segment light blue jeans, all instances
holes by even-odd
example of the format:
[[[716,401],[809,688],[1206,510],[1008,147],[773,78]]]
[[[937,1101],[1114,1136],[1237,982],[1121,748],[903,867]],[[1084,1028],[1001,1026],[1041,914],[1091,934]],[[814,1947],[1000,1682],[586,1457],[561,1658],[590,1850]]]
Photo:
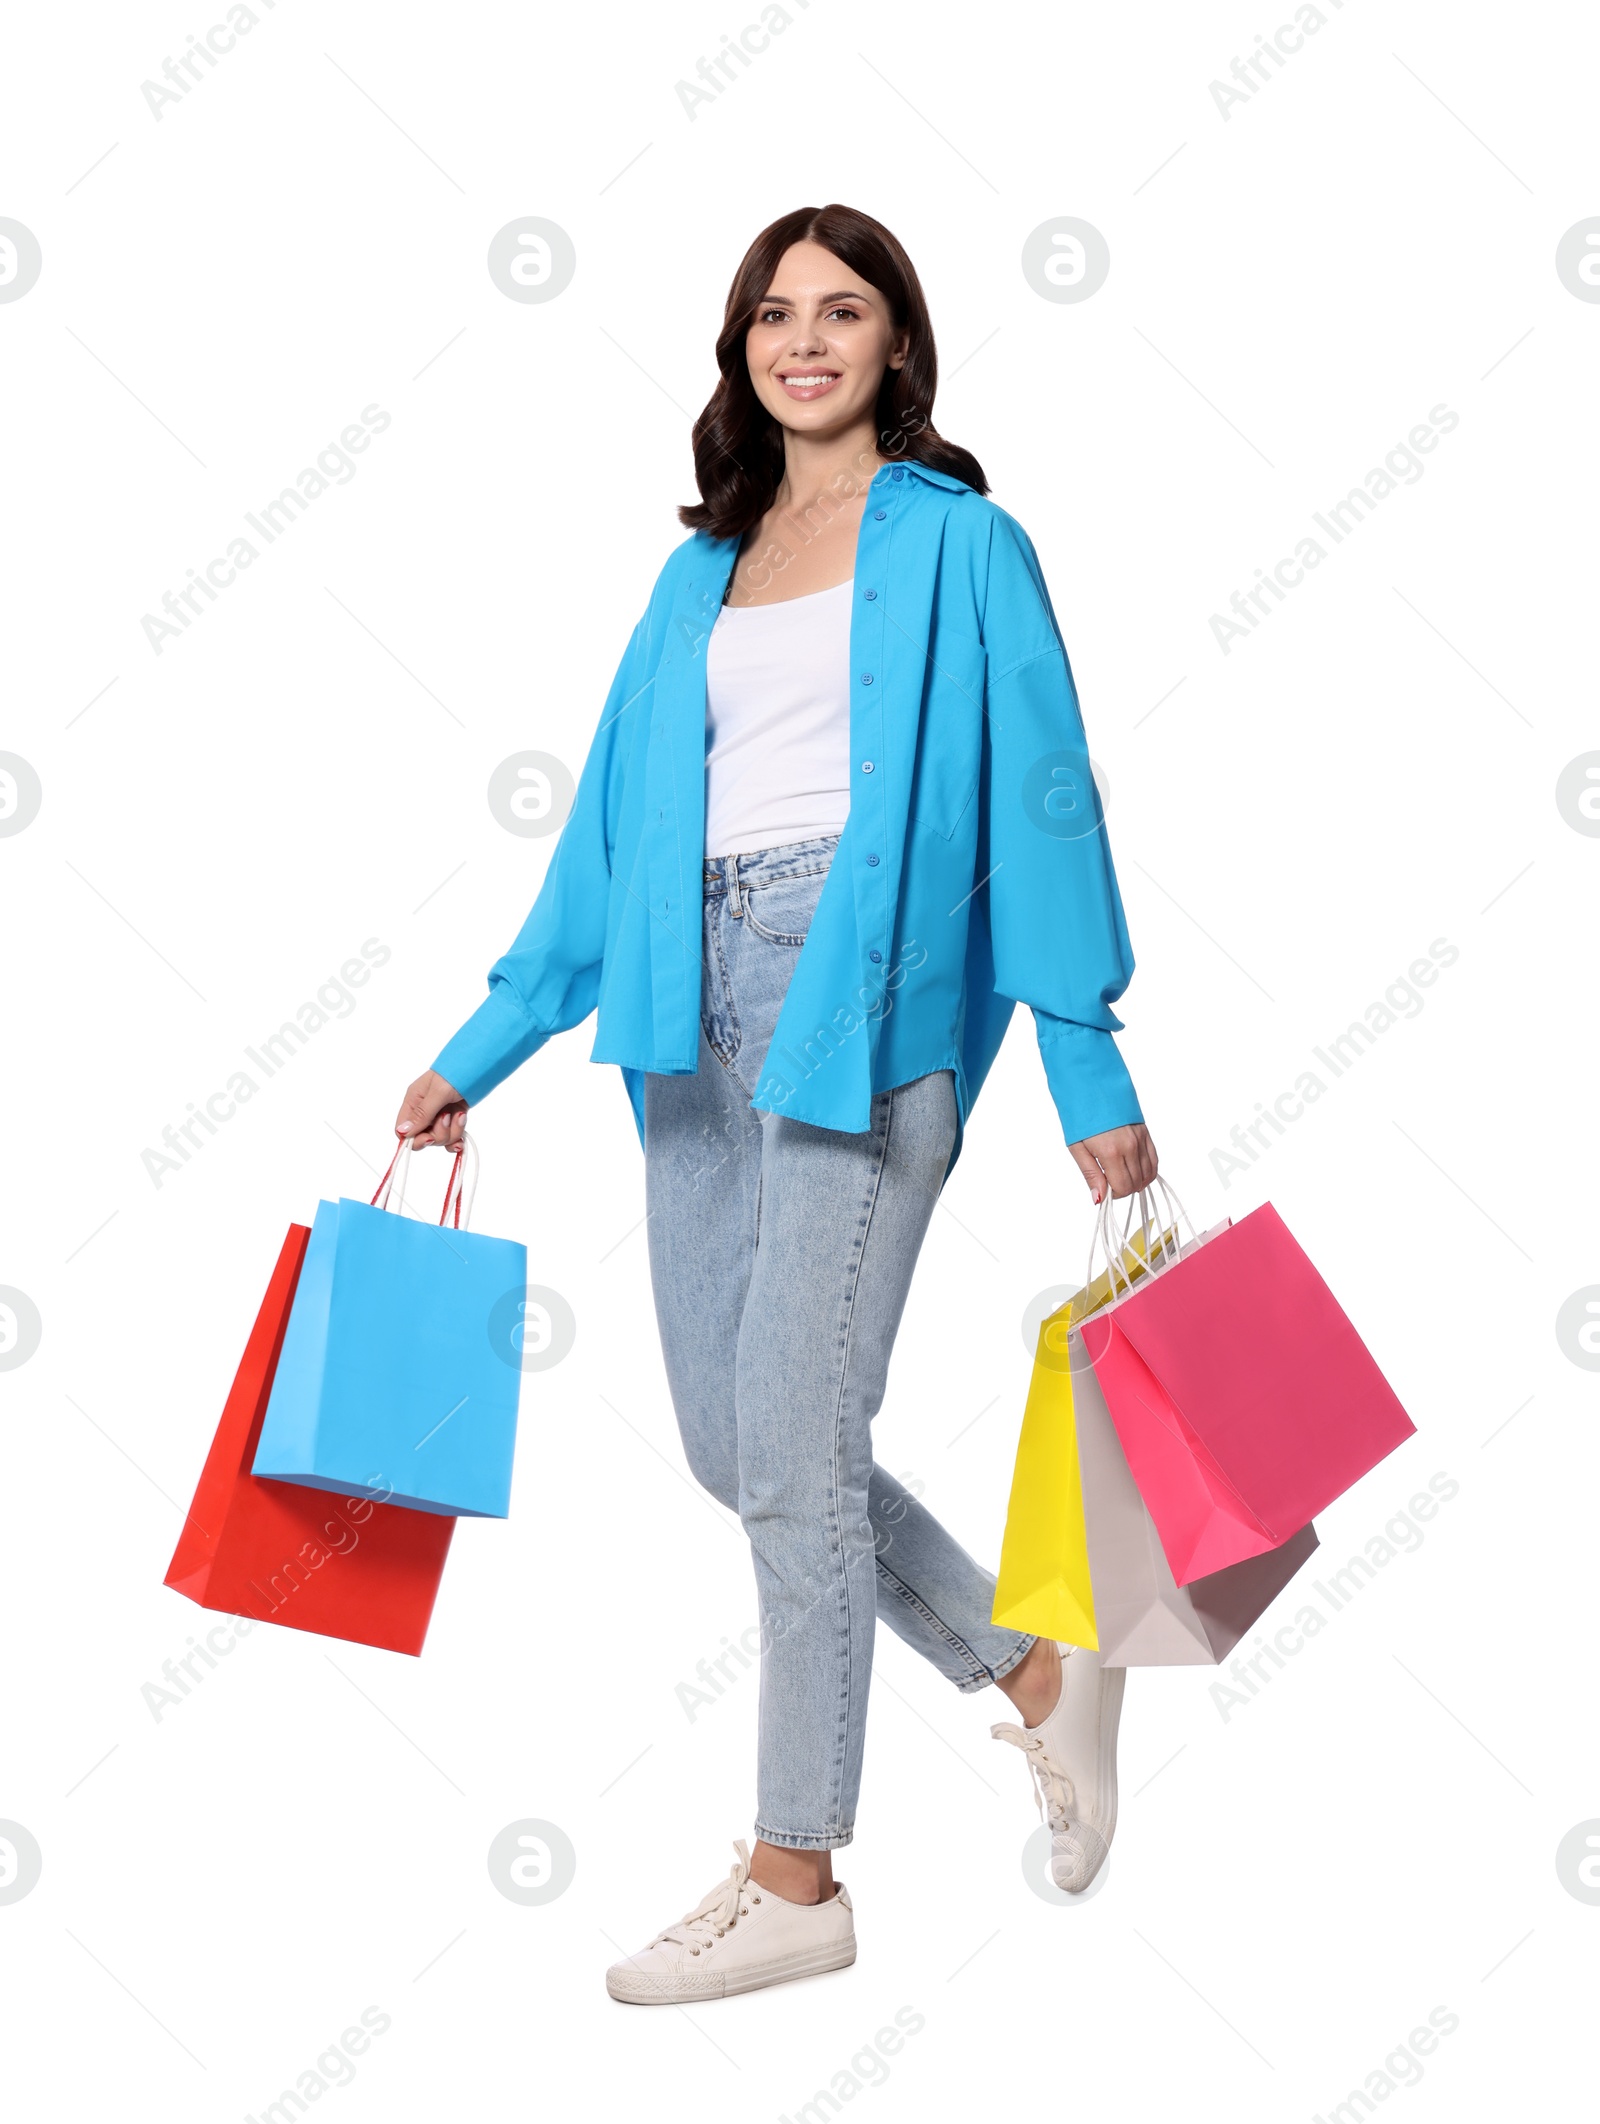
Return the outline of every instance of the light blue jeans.
[[[981,1689],[1022,1660],[1034,1638],[990,1623],[995,1581],[873,1457],[870,1435],[916,1259],[944,1176],[957,1125],[952,1074],[945,1070],[874,1096],[866,1133],[841,1133],[750,1108],[764,1056],[838,836],[709,861],[704,868],[702,1024],[697,1074],[646,1076],[645,1135],[650,1266],[668,1378],[689,1465],[700,1483],[740,1517],[751,1544],[760,1606],[761,1665],[756,1836],[772,1844],[825,1851],[852,1840],[877,1613],[963,1692]]]

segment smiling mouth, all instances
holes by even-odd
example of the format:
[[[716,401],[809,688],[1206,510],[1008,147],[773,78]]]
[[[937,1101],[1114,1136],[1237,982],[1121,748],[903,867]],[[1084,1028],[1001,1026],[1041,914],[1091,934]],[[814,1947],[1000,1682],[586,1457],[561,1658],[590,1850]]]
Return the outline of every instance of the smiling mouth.
[[[842,371],[814,370],[781,375],[778,380],[788,396],[801,401],[809,401],[822,397],[842,380]]]

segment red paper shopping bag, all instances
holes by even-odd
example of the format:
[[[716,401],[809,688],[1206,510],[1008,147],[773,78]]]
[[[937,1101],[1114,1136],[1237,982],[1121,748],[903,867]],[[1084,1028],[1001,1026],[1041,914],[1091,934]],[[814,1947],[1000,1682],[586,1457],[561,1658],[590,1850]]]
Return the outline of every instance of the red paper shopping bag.
[[[1269,1203],[1214,1233],[1164,1270],[1141,1279],[1116,1307],[1084,1321],[1081,1335],[1130,1466],[1179,1587],[1282,1545],[1414,1431],[1414,1426],[1332,1293]]]
[[[455,1518],[255,1477],[250,1471],[310,1231],[291,1224],[228,1398],[164,1583],[202,1606],[414,1655],[422,1649],[455,1523]]]

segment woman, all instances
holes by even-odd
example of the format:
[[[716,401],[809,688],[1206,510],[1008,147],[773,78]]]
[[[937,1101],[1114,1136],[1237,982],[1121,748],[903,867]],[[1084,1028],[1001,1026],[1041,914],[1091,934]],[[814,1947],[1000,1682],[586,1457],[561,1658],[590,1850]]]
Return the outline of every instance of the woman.
[[[1133,964],[1065,651],[1031,541],[991,502],[980,465],[934,429],[935,350],[923,293],[900,243],[869,216],[835,205],[786,214],[757,237],[735,276],[717,349],[721,381],[693,431],[699,494],[620,665],[547,876],[516,943],[491,971],[489,996],[407,1093],[396,1127],[416,1145],[458,1145],[467,1111],[549,1038],[599,1009],[594,1058],[622,1065],[644,1146],[652,1279],[669,1382],[690,1468],[749,1533],[762,1615],[756,1844],[698,1907],[607,1973],[613,1997],[648,2004],[725,1996],[853,1961],[853,1915],[830,1855],[852,1839],[876,1614],[964,1692],[997,1684],[1024,1721],[992,1730],[1025,1751],[1053,1837],[1053,1877],[1072,1892],[1092,1881],[1113,1834],[1120,1669],[991,1623],[994,1580],[872,1458],[870,1433],[915,1260],[970,1109],[1018,1001],[1030,1004],[1067,1145],[1096,1202],[1146,1186],[1158,1163],[1112,1035]]]

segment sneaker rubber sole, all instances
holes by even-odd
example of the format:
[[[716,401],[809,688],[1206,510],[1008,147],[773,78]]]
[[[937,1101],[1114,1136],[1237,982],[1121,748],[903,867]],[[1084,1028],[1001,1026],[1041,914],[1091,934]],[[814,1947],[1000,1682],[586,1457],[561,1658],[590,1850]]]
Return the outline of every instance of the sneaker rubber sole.
[[[707,1972],[690,1986],[680,1982],[665,1983],[620,1963],[607,1970],[607,1993],[618,2002],[643,2005],[673,2005],[727,1997],[777,1984],[850,1966],[856,1960],[856,1942],[852,1939],[770,1961],[739,1971],[729,1980],[720,1972]]]

